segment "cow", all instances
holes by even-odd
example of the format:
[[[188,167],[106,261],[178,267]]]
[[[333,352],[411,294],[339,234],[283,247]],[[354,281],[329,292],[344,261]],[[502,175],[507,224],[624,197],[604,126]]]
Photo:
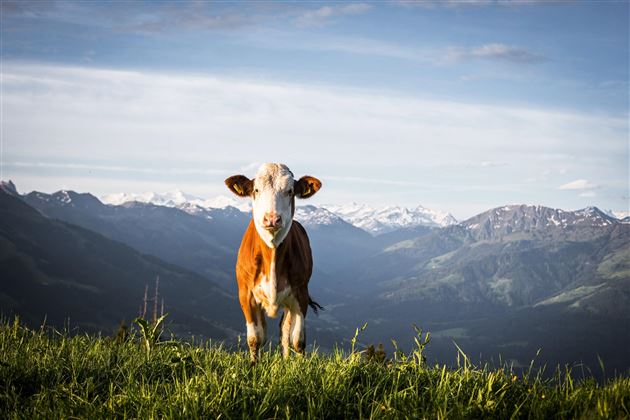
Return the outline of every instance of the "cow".
[[[266,338],[266,315],[275,318],[281,309],[280,331],[282,351],[285,358],[289,356],[291,346],[299,355],[305,351],[304,320],[309,306],[316,312],[323,308],[311,299],[308,290],[308,284],[312,273],[313,263],[309,239],[303,226],[293,219],[295,211],[295,198],[305,199],[314,195],[322,186],[321,181],[311,176],[304,176],[296,180],[286,164],[266,163],[260,167],[254,179],[250,179],[243,175],[235,175],[224,180],[227,187],[235,194],[241,197],[250,197],[252,201],[252,218],[243,236],[236,265],[236,276],[240,303],[246,323],[248,345],[252,364],[257,361],[258,353]]]

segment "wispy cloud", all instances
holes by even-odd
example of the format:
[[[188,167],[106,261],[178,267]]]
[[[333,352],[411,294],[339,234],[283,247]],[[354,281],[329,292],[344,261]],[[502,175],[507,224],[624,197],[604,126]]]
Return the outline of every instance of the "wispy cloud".
[[[418,7],[430,9],[441,7],[450,7],[448,8],[466,6],[484,6],[496,3],[496,0],[393,0],[391,4],[402,7],[411,8]]]
[[[54,22],[68,24],[78,27],[100,28],[117,33],[131,33],[147,35],[186,30],[227,31],[258,26],[292,18],[304,9],[271,2],[260,4],[253,2],[246,7],[241,3],[197,1],[175,2],[156,2],[149,5],[142,2],[121,2],[117,4],[93,2],[47,2],[26,0],[21,2],[2,1],[2,9],[8,19],[18,17],[16,21],[12,22],[11,27],[15,27],[27,21]]]
[[[584,179],[578,179],[562,185],[557,188],[560,190],[580,190],[595,189],[600,188],[600,186],[588,180]]]
[[[350,4],[336,6],[332,5],[328,5],[315,9],[305,11],[298,15],[294,20],[295,25],[303,28],[308,27],[317,27],[324,26],[330,23],[332,18],[336,17],[361,14],[370,11],[373,7],[372,5],[365,3],[352,3]]]
[[[444,57],[445,62],[454,63],[467,60],[484,60],[501,61],[524,64],[533,64],[542,62],[546,60],[544,56],[532,52],[526,49],[499,43],[492,43],[470,48],[463,48],[459,47],[450,49]]]
[[[52,169],[111,172],[128,173],[157,174],[188,175],[208,175],[225,174],[230,171],[222,169],[207,168],[159,167],[120,166],[109,165],[74,163],[40,162],[16,161],[9,161],[4,163],[8,167],[38,169]]]
[[[589,190],[587,191],[585,191],[578,194],[578,197],[588,198],[590,197],[594,197],[597,195],[595,191]]]
[[[410,8],[419,7],[428,9],[439,8],[453,8],[472,7],[495,6],[510,6],[512,7],[556,3],[560,4],[565,3],[571,3],[571,1],[563,0],[393,0],[391,4],[402,7]]]
[[[240,37],[241,42],[273,50],[293,50],[338,52],[350,54],[400,59],[439,67],[456,65],[474,60],[493,62],[505,62],[519,64],[537,64],[547,60],[544,56],[519,47],[496,43],[487,44],[475,47],[469,47],[438,45],[431,46],[389,42],[377,39],[353,36],[325,36],[310,37],[306,35],[302,36],[299,43],[295,43],[295,38],[290,33],[277,32],[269,32],[263,37],[258,34],[247,34]],[[505,72],[498,72],[491,74],[461,76],[462,81],[481,79],[497,79],[522,81],[522,77],[517,74],[505,74]]]

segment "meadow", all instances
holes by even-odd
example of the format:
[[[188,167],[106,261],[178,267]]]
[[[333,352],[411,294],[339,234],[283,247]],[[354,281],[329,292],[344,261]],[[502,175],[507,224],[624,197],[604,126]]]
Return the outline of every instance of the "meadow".
[[[630,418],[630,376],[611,378],[601,383],[589,378],[576,379],[567,368],[557,369],[555,376],[546,378],[538,371],[516,372],[509,367],[496,368],[473,366],[462,352],[455,367],[427,365],[422,354],[427,336],[418,332],[416,349],[408,354],[400,352],[388,356],[373,347],[359,348],[355,334],[351,349],[325,354],[313,351],[283,359],[278,350],[269,345],[257,364],[251,365],[246,350],[230,349],[216,343],[173,340],[159,340],[159,330],[148,324],[128,335],[123,329],[115,338],[74,334],[47,329],[29,329],[16,321],[0,323],[0,412],[3,418],[270,418],[431,418],[442,419],[465,418],[613,418]]]

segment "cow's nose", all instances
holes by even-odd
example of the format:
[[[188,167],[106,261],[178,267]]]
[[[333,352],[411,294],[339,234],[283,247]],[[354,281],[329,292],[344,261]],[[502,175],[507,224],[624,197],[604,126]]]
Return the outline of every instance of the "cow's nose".
[[[264,227],[269,228],[276,228],[281,226],[282,224],[282,220],[280,215],[276,213],[266,213],[263,218],[263,223]]]

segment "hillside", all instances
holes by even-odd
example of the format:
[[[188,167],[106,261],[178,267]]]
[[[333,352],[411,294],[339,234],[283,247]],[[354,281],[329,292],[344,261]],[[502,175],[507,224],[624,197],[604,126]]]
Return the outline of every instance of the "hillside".
[[[196,207],[187,207],[188,212],[178,208],[154,205],[150,203],[128,202],[117,206],[105,205],[94,196],[87,193],[81,194],[71,191],[59,191],[53,194],[33,192],[23,196],[24,201],[47,216],[80,226],[126,244],[144,253],[153,255],[171,263],[193,270],[229,290],[236,290],[232,273],[241,236],[249,220],[249,216],[231,207],[224,209],[209,209]]]
[[[222,288],[197,274],[143,254],[125,245],[83,228],[45,217],[17,197],[0,190],[0,270],[2,277],[0,284],[0,306],[4,315],[18,314],[31,325],[38,325],[45,319],[47,324],[61,327],[69,322],[70,326],[93,332],[114,330],[123,319],[129,321],[138,315],[146,283],[153,286],[156,276],[160,277],[160,295],[165,299],[165,311],[172,314],[178,324],[172,328],[181,335],[197,334],[224,339],[233,335],[233,328],[239,323],[237,301]]]
[[[356,322],[359,313],[373,321],[365,336],[372,340],[381,340],[384,336],[403,337],[412,321],[435,333],[433,350],[429,355],[443,361],[453,356],[452,345],[453,339],[481,361],[501,357],[524,365],[542,348],[542,359],[552,364],[579,360],[592,367],[597,365],[597,357],[601,356],[612,367],[623,369],[628,366],[627,349],[630,338],[630,270],[628,248],[630,241],[630,226],[593,209],[574,212],[564,212],[537,206],[508,206],[488,211],[464,222],[395,244],[360,263],[358,273],[343,284],[346,290],[356,290],[357,298],[346,302],[333,309],[333,315],[343,322]]]

